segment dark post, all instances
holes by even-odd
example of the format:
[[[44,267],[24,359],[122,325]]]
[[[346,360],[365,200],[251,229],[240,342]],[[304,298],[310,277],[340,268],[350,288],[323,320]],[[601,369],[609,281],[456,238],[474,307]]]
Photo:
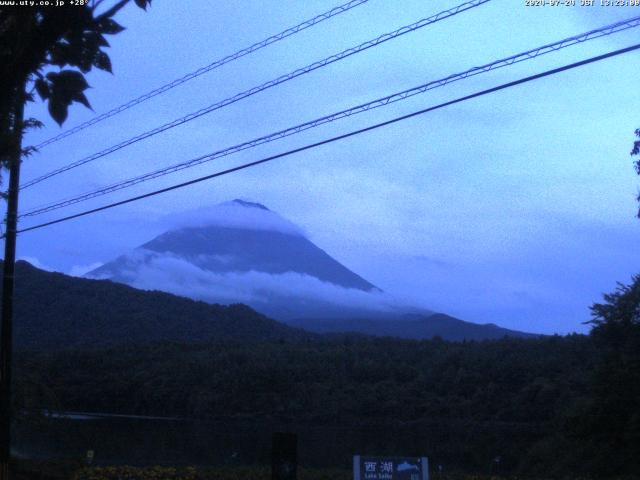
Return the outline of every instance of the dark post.
[[[272,480],[297,480],[297,435],[293,433],[286,433],[278,432],[273,434],[272,441]]]
[[[2,286],[2,302],[0,336],[0,480],[9,480],[9,471],[11,436],[11,396],[12,350],[12,324],[15,258],[16,248],[17,220],[22,137],[24,101],[24,85],[21,85],[16,91],[11,128],[12,135],[10,148],[9,165],[10,176],[7,203],[7,209]]]

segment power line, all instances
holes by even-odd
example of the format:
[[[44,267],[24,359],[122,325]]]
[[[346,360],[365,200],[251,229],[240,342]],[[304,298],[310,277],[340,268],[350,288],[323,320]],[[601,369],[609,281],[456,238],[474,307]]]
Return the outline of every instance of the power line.
[[[35,147],[39,149],[79,132],[106,119],[118,114],[193,79],[238,59],[318,24],[326,20],[350,10],[369,1],[370,0],[352,0],[305,21],[297,25],[224,57],[146,93],[106,112],[42,142]]]
[[[563,72],[572,69],[640,49],[640,43],[635,45],[553,69],[471,94],[386,121],[330,138],[258,160],[201,177],[192,180],[109,204],[19,230],[17,233],[21,233],[49,226],[126,204],[212,179],[262,164],[297,153],[315,148],[399,122],[414,117],[436,110],[509,88]]]
[[[20,189],[27,188],[57,175],[105,156],[121,149],[217,110],[263,91],[311,72],[398,37],[479,6],[491,0],[472,0],[452,8],[380,36],[356,46],[343,51],[274,79],[194,112],[148,131],[94,154],[52,171],[25,183]]]
[[[321,125],[387,105],[466,78],[524,61],[580,43],[628,29],[640,26],[640,16],[638,16],[574,36],[477,67],[433,81],[344,110],[325,116],[264,136],[177,164],[140,175],[99,189],[35,208],[19,216],[26,217],[38,215],[94,198],[172,173],[196,166],[206,162],[277,140]]]

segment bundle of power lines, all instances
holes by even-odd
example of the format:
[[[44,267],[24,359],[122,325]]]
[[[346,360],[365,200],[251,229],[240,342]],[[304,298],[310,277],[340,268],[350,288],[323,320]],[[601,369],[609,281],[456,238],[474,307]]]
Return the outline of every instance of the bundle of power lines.
[[[287,137],[330,123],[391,104],[464,79],[523,62],[579,44],[640,26],[639,16],[566,38],[434,80],[360,104],[231,146],[217,149],[210,153],[108,185],[82,194],[54,201],[21,213],[20,218],[34,217],[124,189],[167,175]],[[27,181],[21,185],[21,190],[28,189],[59,175],[105,157],[118,151],[262,92],[402,36],[482,6],[492,0],[471,0],[389,32],[224,99],[83,158]],[[19,232],[26,232],[154,196],[242,170],[378,129],[410,118],[575,68],[640,49],[640,44],[634,45],[542,72],[486,89],[385,121],[240,165],[119,201],[22,228]],[[226,64],[262,49],[331,18],[365,4],[369,0],[352,0],[218,60],[127,102],[36,145],[39,150],[93,126]]]

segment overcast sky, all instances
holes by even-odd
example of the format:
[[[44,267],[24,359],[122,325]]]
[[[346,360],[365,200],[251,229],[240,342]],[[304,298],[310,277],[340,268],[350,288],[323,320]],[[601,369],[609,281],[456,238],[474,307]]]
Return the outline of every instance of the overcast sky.
[[[426,307],[479,323],[492,322],[511,328],[544,333],[585,332],[591,304],[639,271],[637,203],[638,181],[629,155],[635,127],[639,127],[637,76],[640,53],[636,52],[487,96],[248,170],[139,202],[21,235],[18,254],[50,269],[76,274],[134,248],[164,231],[183,213],[236,198],[259,201],[301,227],[319,247],[382,289]],[[21,211],[213,151],[360,103],[639,14],[640,8],[602,7],[526,7],[524,0],[495,0],[274,88],[24,191],[21,196]],[[155,0],[147,13],[129,5],[117,18],[128,30],[110,39],[114,75],[91,72],[88,96],[96,113],[101,113],[140,94],[337,5],[338,0],[205,2]],[[199,78],[98,125],[45,148],[23,164],[24,181],[314,61],[453,6],[458,1],[371,0],[364,5]],[[185,180],[417,110],[491,86],[633,44],[640,38],[637,28],[428,92],[424,95],[128,189],[109,196],[22,222],[24,227]],[[27,143],[37,143],[62,131],[40,105],[31,105],[28,113],[44,120],[47,128],[27,135]],[[95,114],[81,106],[73,106],[64,128],[70,128]]]

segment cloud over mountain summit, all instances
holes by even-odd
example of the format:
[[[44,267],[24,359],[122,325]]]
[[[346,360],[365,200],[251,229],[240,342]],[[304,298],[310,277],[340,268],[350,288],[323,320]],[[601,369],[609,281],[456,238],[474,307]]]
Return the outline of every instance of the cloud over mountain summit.
[[[171,229],[212,227],[213,226],[251,230],[257,230],[274,231],[286,234],[307,237],[303,229],[259,203],[239,199],[235,200],[219,204],[212,207],[203,207],[190,211],[167,215],[162,219],[162,223],[169,225]]]
[[[207,209],[203,208],[169,221],[172,225],[177,226],[126,254],[88,273],[87,277],[113,280],[146,290],[157,289],[213,303],[246,303],[264,313],[282,319],[301,317],[334,316],[367,312],[393,312],[397,303],[388,295],[334,259],[307,238],[302,229],[259,203],[235,200]]]

